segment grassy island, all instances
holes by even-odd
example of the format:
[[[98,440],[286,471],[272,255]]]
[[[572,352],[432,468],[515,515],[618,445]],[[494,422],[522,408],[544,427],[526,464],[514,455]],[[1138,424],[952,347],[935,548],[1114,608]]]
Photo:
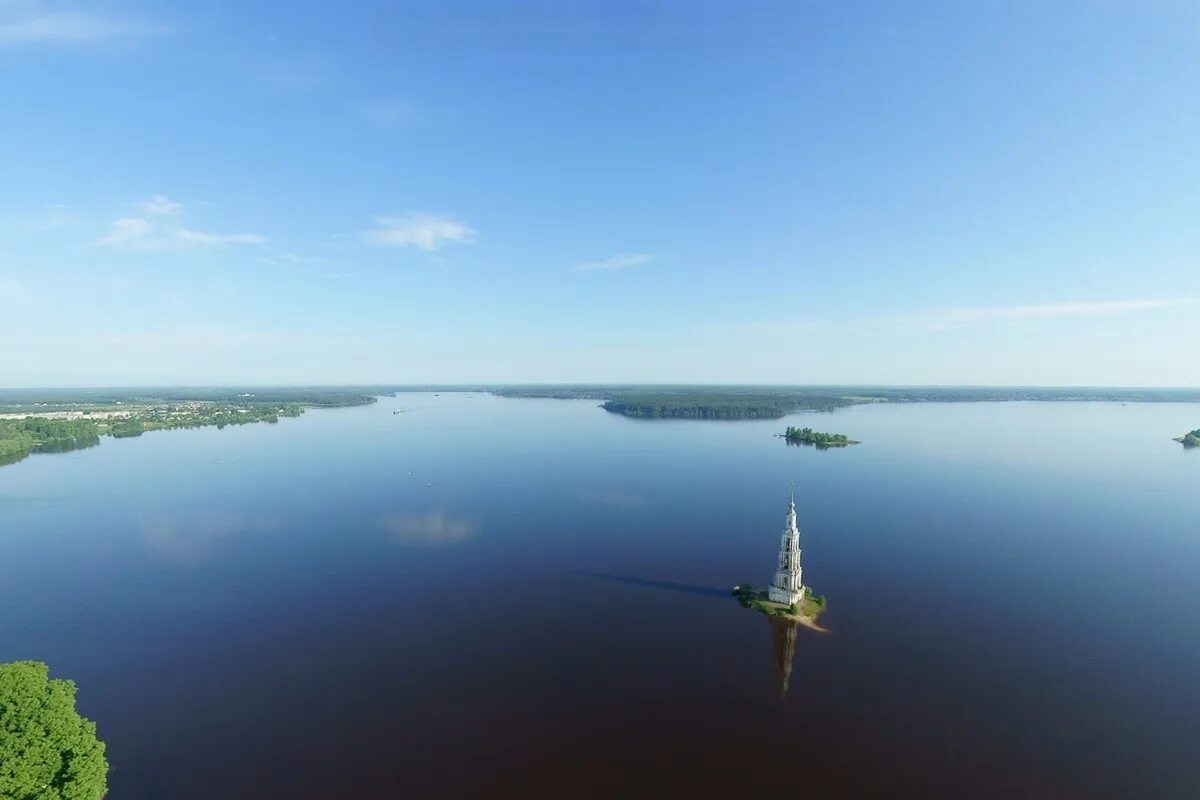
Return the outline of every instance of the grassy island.
[[[804,587],[805,594],[800,603],[789,606],[770,601],[766,590],[759,590],[749,584],[741,584],[733,588],[732,594],[743,607],[755,609],[771,617],[782,618],[802,624],[815,630],[826,631],[817,622],[826,609],[827,601],[824,595],[814,596],[810,587]]]
[[[1200,428],[1189,432],[1182,436],[1175,439],[1175,441],[1180,442],[1186,448],[1200,447]]]
[[[788,425],[783,436],[789,444],[805,444],[814,446],[819,449],[826,449],[832,447],[843,447],[861,442],[849,439],[846,435],[817,432],[810,428],[799,428]]]

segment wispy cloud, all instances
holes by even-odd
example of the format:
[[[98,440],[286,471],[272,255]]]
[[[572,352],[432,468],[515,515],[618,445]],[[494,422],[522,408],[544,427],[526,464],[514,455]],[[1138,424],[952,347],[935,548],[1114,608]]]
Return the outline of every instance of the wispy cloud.
[[[266,243],[266,237],[253,233],[216,233],[200,231],[184,227],[163,225],[157,218],[177,214],[184,207],[163,195],[156,195],[149,200],[138,204],[138,208],[145,212],[147,216],[119,218],[110,223],[108,234],[96,241],[97,245],[110,248],[138,251],[161,251],[189,249],[198,247],[228,245],[260,245]]]
[[[575,264],[570,268],[576,271],[617,270],[625,269],[643,265],[654,261],[654,255],[635,253],[621,253],[605,259],[585,262]]]
[[[884,319],[900,325],[906,324],[937,330],[967,327],[983,323],[1036,319],[1111,316],[1189,305],[1197,302],[1196,298],[1158,298],[1154,299],[1133,299],[1102,301],[1062,301],[1039,304],[986,307],[945,308]]]
[[[427,251],[437,250],[442,243],[471,243],[474,239],[475,231],[463,222],[451,217],[425,213],[412,213],[397,217],[374,217],[377,228],[363,233],[364,240],[373,244],[415,247]]]
[[[173,214],[179,212],[182,208],[182,204],[172,201],[164,195],[159,194],[154,196],[149,200],[139,204],[139,207],[146,213],[158,215]]]
[[[148,220],[141,218],[120,218],[111,223],[108,235],[98,240],[97,244],[112,247],[133,247],[140,243],[144,243],[151,236],[152,226]]]
[[[293,253],[276,253],[259,257],[255,260],[260,263],[275,267],[286,268],[305,266],[340,266],[340,262],[321,257],[300,255]]]
[[[105,17],[89,13],[72,11],[49,12],[22,4],[26,11],[23,15],[4,14],[0,9],[0,44],[79,43],[150,35],[162,32],[165,28],[145,21]]]
[[[174,228],[171,232],[181,243],[201,245],[242,244],[256,245],[265,243],[266,239],[262,235],[248,233],[218,234],[196,231],[184,228]]]
[[[71,208],[67,204],[52,203],[44,204],[35,210],[10,216],[0,217],[0,229],[6,233],[10,230],[17,233],[41,235],[58,231],[67,227],[75,221]]]
[[[984,307],[954,307],[925,310],[911,313],[831,320],[809,319],[774,321],[757,321],[734,326],[734,332],[755,336],[796,337],[827,333],[831,330],[902,331],[909,330],[933,332],[971,328],[992,324],[1016,323],[1033,320],[1083,318],[1123,315],[1180,307],[1200,303],[1200,298],[1183,297],[1092,301],[1060,301],[1036,304]]]
[[[421,117],[416,107],[409,103],[402,101],[375,101],[361,105],[358,109],[358,113],[365,119],[378,127],[390,130],[396,130],[409,127],[419,122]]]

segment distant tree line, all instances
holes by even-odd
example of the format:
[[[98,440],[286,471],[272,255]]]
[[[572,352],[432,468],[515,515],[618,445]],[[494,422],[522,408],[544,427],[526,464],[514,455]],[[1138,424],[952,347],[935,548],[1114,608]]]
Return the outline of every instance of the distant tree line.
[[[303,413],[303,406],[296,404],[254,403],[226,404],[214,403],[182,408],[174,406],[151,410],[113,423],[107,432],[115,438],[137,437],[146,431],[216,426],[219,430],[227,426],[262,422],[277,423],[280,416],[295,417]]]
[[[245,400],[235,403],[193,402],[145,407],[135,406],[128,407],[128,416],[117,418],[71,419],[67,420],[28,416],[21,419],[0,421],[0,465],[11,464],[37,452],[60,452],[98,445],[103,434],[118,438],[136,437],[148,431],[212,426],[222,430],[225,426],[258,423],[277,423],[280,417],[295,417],[303,413],[305,405],[297,403],[261,402]]]
[[[880,386],[680,385],[560,385],[545,384],[541,385],[493,385],[422,387],[429,390],[490,392],[501,396],[572,399],[627,400],[633,397],[664,396],[678,399],[714,396],[755,396],[782,399],[807,398],[810,403],[817,404],[823,398],[831,398],[846,403],[882,402],[906,403],[921,402],[1083,401],[1132,402],[1200,402],[1200,389],[1072,387],[912,387]]]
[[[0,407],[17,407],[21,410],[51,410],[55,408],[70,408],[123,405],[157,405],[192,402],[237,403],[292,403],[310,406],[344,406],[369,404],[376,401],[376,395],[392,394],[394,389],[383,387],[172,387],[168,388],[110,389],[0,389]]]
[[[777,419],[799,410],[830,411],[848,405],[852,402],[843,398],[822,396],[761,395],[736,393],[718,394],[664,393],[620,396],[601,404],[606,411],[632,417],[647,418],[672,418],[726,420],[755,419]]]
[[[24,419],[0,421],[0,464],[14,463],[33,452],[59,452],[98,444],[100,432],[95,423],[89,420],[61,420],[30,417]]]

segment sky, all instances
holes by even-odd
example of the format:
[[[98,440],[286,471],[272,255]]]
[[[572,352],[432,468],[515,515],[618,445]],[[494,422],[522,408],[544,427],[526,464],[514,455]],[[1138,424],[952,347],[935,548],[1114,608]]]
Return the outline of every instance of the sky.
[[[588,382],[1196,386],[1200,320],[1200,6],[1193,2],[884,2],[538,1],[308,2],[0,0],[0,386]]]

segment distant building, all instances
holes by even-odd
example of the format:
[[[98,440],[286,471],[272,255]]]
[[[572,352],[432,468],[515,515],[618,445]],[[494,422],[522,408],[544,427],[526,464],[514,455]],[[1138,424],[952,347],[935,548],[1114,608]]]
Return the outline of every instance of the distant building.
[[[768,600],[789,606],[800,603],[804,596],[804,588],[802,578],[800,536],[797,525],[793,491],[788,511],[785,528],[782,534],[777,570],[773,581],[768,588]]]

